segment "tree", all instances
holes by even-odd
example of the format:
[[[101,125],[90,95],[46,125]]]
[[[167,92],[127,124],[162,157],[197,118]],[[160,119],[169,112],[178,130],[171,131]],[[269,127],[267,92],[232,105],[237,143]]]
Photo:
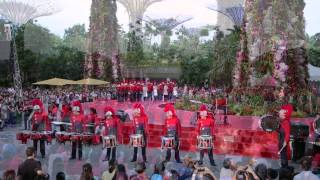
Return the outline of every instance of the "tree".
[[[308,44],[307,43],[307,48],[308,58],[310,63],[315,66],[320,67],[320,33],[317,33],[317,34],[311,37],[312,38],[307,38]]]
[[[65,30],[64,37],[64,44],[68,47],[77,49],[80,51],[85,52],[86,48],[86,41],[87,33],[84,24],[78,24]]]

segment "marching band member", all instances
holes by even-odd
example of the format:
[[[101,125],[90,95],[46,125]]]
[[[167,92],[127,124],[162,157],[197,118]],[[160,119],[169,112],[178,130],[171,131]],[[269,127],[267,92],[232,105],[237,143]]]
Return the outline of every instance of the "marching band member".
[[[108,106],[104,109],[105,114],[104,125],[103,137],[104,136],[114,135],[117,138],[115,139],[117,142],[118,138],[120,139],[121,126],[119,122],[119,119],[115,116],[115,112],[113,108]],[[115,160],[116,160],[116,147],[111,147],[113,148],[107,148],[107,152],[104,161]],[[105,142],[103,139],[103,147],[105,147]],[[111,152],[112,150],[112,156],[110,160],[110,157]]]
[[[94,133],[95,131],[95,126],[99,124],[99,120],[97,114],[96,109],[92,107],[91,109],[90,107],[90,113],[87,117],[86,120],[86,124],[88,125],[92,125],[88,127],[88,129],[90,133]]]
[[[85,132],[86,129],[85,124],[85,117],[83,114],[82,106],[81,105],[80,101],[75,101],[74,103],[73,101],[72,113],[70,118],[71,120],[71,131],[75,133],[81,133]],[[77,140],[72,141],[72,151],[71,155],[70,160],[76,159],[76,151],[78,147],[78,157],[80,161],[82,158],[82,143],[80,139],[75,139]]]
[[[44,112],[44,108],[43,104],[40,99],[35,99],[32,101],[33,109],[33,110],[29,117],[29,120],[33,119],[32,120],[32,131],[42,132],[43,131],[49,131],[50,129],[50,124],[48,120],[48,116],[47,113]],[[40,152],[43,159],[45,156],[45,140],[41,139],[40,140]],[[35,154],[37,154],[37,150],[38,140],[33,140],[33,145],[35,150]]]
[[[143,135],[144,145],[141,149],[142,149],[142,153],[143,159],[146,163],[147,162],[146,155],[147,140],[148,126],[148,118],[144,111],[144,109],[142,105],[138,103],[133,106],[134,109],[133,126],[135,134],[139,134]],[[134,147],[134,154],[132,159],[131,162],[135,162],[137,160],[137,156],[138,148],[136,147]]]
[[[200,114],[200,115],[197,122],[197,135],[199,136],[204,135],[208,135],[213,137],[214,133],[214,125],[215,121],[213,117],[208,116],[208,111],[206,106],[205,105],[201,105],[199,110]],[[213,149],[211,148],[209,149],[208,150],[208,154],[210,162],[210,163],[212,166],[216,166],[213,157]],[[200,149],[200,163],[204,162],[203,161],[204,153],[205,150]]]
[[[290,123],[290,119],[293,109],[292,105],[291,104],[287,104],[282,106],[280,111],[279,112],[279,116],[281,120],[281,122],[280,127],[278,131],[279,135],[279,143],[278,148],[279,146],[279,150],[278,154],[280,155],[281,162],[281,166],[284,167],[288,166],[288,160],[291,156],[290,141],[290,134],[291,128]]]
[[[175,153],[175,159],[177,163],[181,163],[179,152],[179,138],[181,135],[181,124],[179,119],[177,118],[175,110],[173,105],[171,104],[166,104],[164,111],[166,114],[165,125],[163,130],[164,134],[164,136],[171,136],[175,137],[174,147]],[[171,157],[171,149],[167,149],[166,157],[165,161],[170,161]]]

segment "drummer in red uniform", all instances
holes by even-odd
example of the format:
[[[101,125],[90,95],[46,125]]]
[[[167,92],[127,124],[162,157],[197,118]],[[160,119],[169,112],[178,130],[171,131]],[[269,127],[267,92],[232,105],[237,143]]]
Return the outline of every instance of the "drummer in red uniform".
[[[102,133],[103,136],[108,136],[112,135],[116,137],[115,141],[117,142],[120,139],[121,125],[118,118],[117,117],[113,108],[108,106],[104,108],[105,118],[101,121],[103,121],[104,127]],[[116,147],[111,147],[113,148],[107,148],[107,152],[104,161],[115,160],[116,160]],[[112,157],[110,158],[110,153]]]
[[[179,119],[177,118],[175,110],[173,105],[171,104],[166,104],[164,111],[166,114],[165,125],[163,130],[164,134],[164,136],[170,137],[174,137],[175,138],[174,142],[175,158],[175,159],[177,163],[181,163],[179,152],[179,138],[181,135],[181,124]],[[171,157],[171,149],[167,149],[166,157],[166,161],[170,161]]]
[[[143,159],[145,162],[147,161],[146,156],[147,139],[148,127],[148,118],[144,111],[144,109],[142,105],[137,103],[133,106],[134,110],[133,125],[135,135],[136,134],[141,134],[143,137],[144,142],[144,146],[140,149],[142,149],[142,153]],[[134,153],[131,162],[135,162],[137,160],[137,156],[138,148],[136,147],[134,147]]]
[[[99,124],[99,121],[96,110],[95,108],[91,107],[90,109],[90,113],[86,118],[86,124],[91,126],[88,127],[88,129],[90,133],[94,133],[95,129],[95,126]]]
[[[44,109],[43,104],[40,99],[34,99],[32,103],[33,107],[33,111],[30,115],[29,119],[33,118],[32,119],[32,131],[41,132],[45,131],[49,131],[51,128],[50,129],[50,124],[48,120],[48,117],[47,113],[44,112]],[[41,139],[40,140],[40,152],[43,159],[45,156],[45,140]],[[34,154],[37,154],[37,148],[38,140],[36,139],[33,140],[33,145],[36,153]]]
[[[288,160],[289,160],[291,156],[290,141],[290,134],[291,128],[290,123],[290,119],[293,109],[292,105],[290,104],[286,104],[282,106],[280,111],[279,112],[279,116],[281,120],[281,124],[279,130],[278,129],[279,137],[279,143],[278,148],[279,146],[279,150],[278,154],[280,155],[281,162],[281,166],[283,167],[287,167],[288,165]]]
[[[199,110],[200,115],[197,122],[197,135],[199,136],[204,135],[208,135],[212,137],[213,137],[214,133],[214,119],[213,117],[208,115],[208,111],[206,106],[202,104]],[[209,149],[208,150],[208,154],[210,162],[210,163],[212,166],[216,166],[213,157],[213,149],[211,148]],[[204,151],[206,151],[201,149],[200,152],[200,163],[203,163]]]
[[[70,118],[71,120],[71,131],[74,133],[80,133],[78,134],[85,132],[86,127],[85,126],[85,117],[83,114],[82,106],[81,105],[80,101],[74,101],[72,105],[72,113]],[[82,144],[81,139],[77,139],[72,141],[72,151],[71,155],[70,160],[76,159],[76,151],[78,147],[78,157],[80,161],[82,158]]]

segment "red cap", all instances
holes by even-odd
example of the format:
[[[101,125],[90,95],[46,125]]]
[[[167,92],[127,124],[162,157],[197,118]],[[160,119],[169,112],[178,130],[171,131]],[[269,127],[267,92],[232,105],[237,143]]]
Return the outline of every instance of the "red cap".
[[[74,101],[72,104],[73,107],[79,107],[80,111],[80,113],[84,113],[83,112],[82,106],[80,101]]]
[[[39,106],[41,111],[45,110],[44,109],[42,101],[39,99],[34,99],[32,102],[32,106]]]
[[[164,112],[166,112],[171,111],[174,117],[175,115],[176,117],[176,112],[174,107],[171,103],[167,103],[169,104],[166,104],[164,108]]]
[[[115,115],[115,112],[113,108],[109,106],[106,106],[104,109],[104,111],[105,113],[109,111],[113,114],[111,115]]]
[[[140,113],[141,115],[145,115],[144,108],[140,103],[137,103],[133,105],[133,108],[136,109],[140,109]]]
[[[201,105],[199,109],[199,111],[208,111],[207,108],[207,106],[205,105]]]

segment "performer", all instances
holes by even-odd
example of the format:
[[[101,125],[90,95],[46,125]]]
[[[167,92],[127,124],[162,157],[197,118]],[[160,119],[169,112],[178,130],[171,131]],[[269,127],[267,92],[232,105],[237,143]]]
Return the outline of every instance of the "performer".
[[[32,131],[40,132],[44,131],[48,131],[52,128],[50,128],[50,124],[48,120],[48,117],[47,113],[44,112],[44,108],[43,104],[40,99],[35,99],[32,101],[33,109],[33,110],[29,117],[29,120],[33,119],[32,120]],[[40,140],[40,151],[42,158],[45,158],[45,140],[41,139]],[[38,140],[33,140],[33,144],[35,152],[36,156],[37,154],[37,152]]]
[[[291,104],[287,104],[282,106],[280,111],[279,112],[279,116],[281,120],[281,124],[279,130],[278,129],[279,137],[279,143],[278,148],[279,146],[279,150],[278,154],[280,155],[281,162],[281,166],[283,167],[287,167],[288,165],[288,160],[289,160],[291,156],[290,141],[290,129],[291,131],[290,123],[290,119],[293,108]]]
[[[173,105],[171,104],[166,104],[164,111],[166,114],[165,125],[163,130],[164,134],[164,136],[171,136],[175,137],[174,147],[175,153],[175,159],[177,163],[181,163],[179,152],[179,138],[181,135],[181,124],[179,119],[177,118],[175,110]],[[170,161],[171,157],[171,149],[167,149],[166,157],[166,161]]]
[[[74,103],[73,101],[72,113],[70,118],[71,120],[71,131],[75,133],[81,133],[85,132],[86,129],[85,124],[85,117],[83,114],[82,106],[81,105],[80,101],[75,101]],[[82,143],[81,139],[76,139],[72,141],[72,151],[71,155],[70,160],[76,159],[76,151],[78,147],[78,157],[80,161],[82,158]]]
[[[214,127],[215,121],[213,117],[208,115],[208,111],[206,106],[205,105],[201,105],[199,110],[200,114],[200,115],[197,122],[197,134],[198,136],[203,135],[208,135],[213,137],[214,133]],[[209,149],[208,150],[208,154],[211,166],[216,166],[213,157],[213,149],[211,148]],[[200,152],[200,163],[202,163],[203,162],[204,152],[206,150],[201,149]]]
[[[90,107],[90,113],[87,117],[86,120],[86,124],[91,126],[88,126],[88,129],[90,133],[94,133],[95,131],[95,126],[99,124],[99,120],[97,114],[96,109],[92,107],[91,109]]]
[[[142,154],[144,162],[147,162],[146,155],[147,140],[148,126],[148,118],[144,111],[144,109],[142,105],[138,103],[133,106],[134,110],[133,125],[134,130],[135,134],[139,134],[143,135],[144,145],[141,149],[142,149]],[[138,148],[136,147],[134,147],[134,154],[132,159],[131,162],[135,162],[137,160],[137,156]]]
[[[120,140],[120,138],[121,126],[119,122],[119,119],[115,116],[115,112],[113,108],[108,106],[104,108],[105,115],[104,124],[104,128],[103,135],[105,136],[114,135],[116,138],[116,143],[119,137]],[[107,148],[107,152],[104,161],[115,160],[116,160],[116,147],[111,147],[113,148]],[[105,147],[105,143],[103,139],[103,147]],[[112,156],[110,160],[110,157],[111,152],[112,150]]]

